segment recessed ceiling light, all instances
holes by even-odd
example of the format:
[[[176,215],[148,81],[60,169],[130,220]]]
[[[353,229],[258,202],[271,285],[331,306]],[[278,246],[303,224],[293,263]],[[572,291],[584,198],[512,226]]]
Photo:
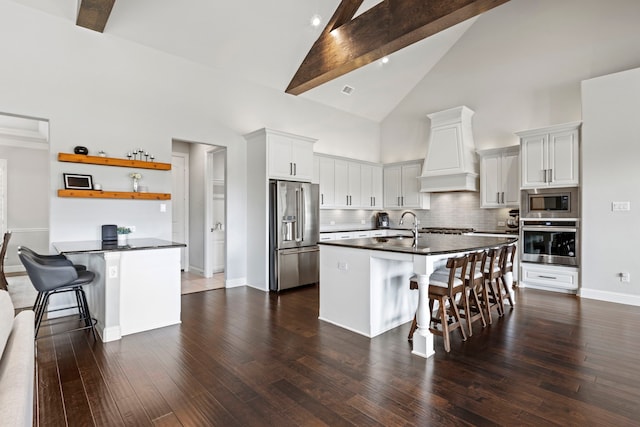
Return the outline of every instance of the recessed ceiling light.
[[[341,93],[347,95],[351,95],[355,89],[352,87],[348,85],[346,85],[342,88]]]
[[[317,14],[316,14],[311,17],[310,22],[313,27],[317,27],[321,24],[322,20],[321,16]]]
[[[381,61],[382,64],[387,64],[389,61],[389,57],[386,56],[382,58]]]

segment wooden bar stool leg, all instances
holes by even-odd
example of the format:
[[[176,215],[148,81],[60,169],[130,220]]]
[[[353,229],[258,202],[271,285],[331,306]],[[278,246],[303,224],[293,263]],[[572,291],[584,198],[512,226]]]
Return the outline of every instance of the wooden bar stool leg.
[[[456,324],[459,328],[464,342],[467,338],[463,325],[461,318],[454,300],[450,297],[448,298],[449,302],[449,309],[451,312],[456,321]]]
[[[445,351],[450,353],[450,343],[449,328],[447,318],[446,308],[444,298],[440,297],[438,299],[439,306],[438,311],[439,309],[439,316],[441,324],[444,342]]]

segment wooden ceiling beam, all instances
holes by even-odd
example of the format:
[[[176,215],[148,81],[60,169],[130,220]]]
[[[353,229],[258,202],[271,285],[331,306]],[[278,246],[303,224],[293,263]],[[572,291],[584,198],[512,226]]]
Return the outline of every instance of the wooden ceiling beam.
[[[503,0],[386,0],[353,19],[363,0],[343,0],[316,42],[312,47],[286,89],[286,93],[297,95],[359,68],[421,40],[509,1]]]
[[[103,32],[113,7],[115,0],[80,0],[80,4],[77,17],[76,25],[80,26],[99,32]]]

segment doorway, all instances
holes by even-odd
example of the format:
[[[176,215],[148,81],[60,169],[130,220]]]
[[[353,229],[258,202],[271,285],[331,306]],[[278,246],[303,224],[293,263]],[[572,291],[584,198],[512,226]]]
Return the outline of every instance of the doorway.
[[[205,244],[205,277],[211,277],[215,275],[220,275],[224,277],[226,258],[226,156],[226,149],[222,147],[212,147],[206,151],[206,165],[205,169],[206,183],[206,198],[205,209],[206,227],[208,234]]]
[[[181,140],[172,140],[172,176],[174,188],[172,196],[172,229],[173,239],[187,244],[182,277],[182,294],[225,287],[226,251],[226,224],[227,214],[226,191],[226,148],[223,147]],[[184,238],[178,237],[184,232]]]

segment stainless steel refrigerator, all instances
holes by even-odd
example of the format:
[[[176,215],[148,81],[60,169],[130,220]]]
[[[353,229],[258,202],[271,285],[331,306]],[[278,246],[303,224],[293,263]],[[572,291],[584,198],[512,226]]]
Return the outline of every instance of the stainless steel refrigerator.
[[[319,190],[317,184],[297,182],[271,180],[270,185],[270,211],[269,215],[270,227],[270,290],[277,291],[319,282],[319,249],[317,245],[319,237]]]

